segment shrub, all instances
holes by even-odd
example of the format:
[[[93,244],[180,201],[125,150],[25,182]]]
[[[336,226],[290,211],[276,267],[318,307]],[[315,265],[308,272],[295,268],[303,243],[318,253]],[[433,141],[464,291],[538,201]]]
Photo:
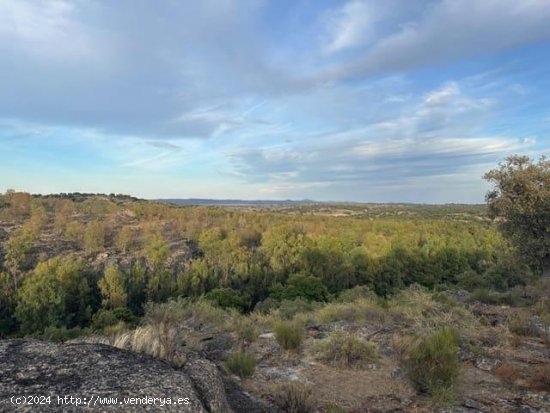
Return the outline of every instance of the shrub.
[[[44,340],[56,342],[63,342],[72,339],[74,339],[82,335],[86,334],[87,331],[82,329],[79,327],[68,329],[65,326],[61,327],[55,327],[51,326],[46,328],[40,336]]]
[[[110,310],[100,310],[92,316],[92,328],[97,331],[102,331],[106,328],[117,324],[122,321],[127,324],[132,325],[136,324],[138,319],[132,313],[128,308],[121,308],[123,307]]]
[[[427,393],[431,395],[435,395],[443,389],[448,389],[452,388],[459,374],[458,344],[457,334],[455,330],[449,327],[445,327],[424,338],[410,351],[406,365],[408,375],[419,391]]]
[[[241,378],[245,378],[250,377],[254,374],[256,364],[256,360],[253,354],[243,352],[239,352],[233,354],[229,356],[225,363],[226,368],[231,372],[235,374]]]
[[[529,386],[534,390],[550,392],[550,365],[546,364],[535,369],[529,381]]]
[[[273,398],[274,402],[282,413],[312,413],[316,412],[317,408],[316,400],[311,389],[301,383],[295,382],[288,382],[277,386],[273,394]]]
[[[276,309],[279,307],[280,303],[279,301],[274,299],[274,298],[269,297],[264,300],[259,302],[255,305],[254,310],[259,312],[263,314],[267,314]]]
[[[274,331],[276,339],[280,346],[287,350],[294,350],[298,348],[301,344],[303,337],[303,330],[302,326],[294,322],[288,321],[281,321],[276,323],[274,327]]]
[[[95,253],[103,250],[105,242],[105,228],[103,222],[95,221],[88,224],[84,236],[84,245],[86,253]]]
[[[279,306],[279,314],[282,318],[287,319],[291,319],[295,317],[298,313],[304,313],[312,311],[314,307],[309,303],[301,299],[297,299],[292,301],[288,300],[283,300]]]
[[[362,298],[368,298],[375,293],[370,292],[369,288],[366,286],[358,286],[342,291],[338,296],[337,301],[342,303],[346,303],[355,301]]]
[[[295,274],[290,276],[289,277],[287,283],[284,287],[280,286],[274,289],[271,295],[275,298],[281,300],[293,300],[300,298],[310,302],[313,301],[327,301],[329,297],[329,292],[321,280],[316,277],[303,274]]]
[[[385,320],[386,316],[386,311],[379,306],[376,302],[370,299],[363,298],[353,302],[345,303],[332,303],[328,304],[316,311],[316,316],[319,321],[323,323],[328,323],[342,320],[352,322],[357,322],[361,323],[369,321],[381,322]]]
[[[257,339],[259,334],[259,330],[254,320],[249,317],[239,317],[234,324],[236,333],[239,338],[244,344],[253,342]]]
[[[496,369],[496,373],[501,381],[508,386],[512,386],[519,377],[519,371],[513,366],[509,364],[503,364]]]
[[[319,343],[316,347],[317,352],[316,357],[320,360],[337,367],[356,368],[364,367],[367,364],[377,360],[377,348],[374,343],[366,341],[355,335],[347,333],[341,330],[337,330],[331,334],[328,338]]]
[[[217,304],[222,308],[234,308],[243,311],[249,308],[250,304],[250,298],[238,291],[234,290],[230,288],[218,288],[213,290],[206,294],[205,298]]]
[[[527,314],[517,314],[508,319],[508,327],[511,332],[518,335],[523,336],[538,336],[540,333],[538,326],[534,322]]]

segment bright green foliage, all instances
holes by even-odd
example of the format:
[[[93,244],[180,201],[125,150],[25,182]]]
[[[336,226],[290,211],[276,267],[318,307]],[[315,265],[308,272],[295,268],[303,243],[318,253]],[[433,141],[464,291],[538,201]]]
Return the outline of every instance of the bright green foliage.
[[[256,365],[256,360],[254,355],[250,353],[242,352],[231,354],[225,362],[226,367],[231,373],[235,374],[241,378],[246,378],[250,377],[254,374]]]
[[[265,233],[262,242],[261,251],[268,257],[272,269],[276,272],[286,274],[298,272],[300,269],[300,264],[302,260],[302,255],[308,243],[306,235],[304,231],[296,227],[285,225],[273,227]]]
[[[112,265],[107,267],[106,267],[103,278],[98,281],[98,286],[100,290],[102,298],[102,303],[103,307],[113,309],[111,308],[126,307],[128,300],[127,287],[127,282],[125,274],[122,273],[117,266]]]
[[[155,271],[159,270],[164,267],[170,254],[170,250],[168,245],[164,239],[160,236],[154,237],[146,247],[146,255],[151,265]]]
[[[422,339],[412,350],[409,355],[406,367],[409,376],[419,391],[433,395],[437,395],[443,389],[448,389],[453,387],[458,377],[460,369],[460,365],[458,357],[458,340],[456,331],[451,328],[447,327],[441,329]]]
[[[36,268],[25,280],[18,292],[18,302],[15,314],[23,333],[39,332],[50,326],[59,327],[64,326],[71,327],[84,324],[88,321],[91,315],[90,302],[91,298],[89,283],[84,270],[84,263],[80,260],[71,257],[63,258],[57,257],[39,264]]]
[[[95,253],[99,252],[103,250],[105,245],[105,228],[103,223],[99,221],[95,221],[88,224],[84,236],[84,248],[87,254]]]
[[[299,324],[295,322],[289,321],[281,321],[276,323],[273,330],[275,334],[276,339],[280,346],[287,350],[295,350],[299,348],[302,342],[303,338],[303,327]]]
[[[484,178],[493,184],[494,188],[487,194],[486,198],[490,211],[494,217],[501,217],[505,218],[500,223],[503,232],[508,237],[528,263],[537,271],[542,272],[544,267],[550,267],[550,159],[542,157],[537,163],[525,156],[510,156],[505,163],[487,173]]]

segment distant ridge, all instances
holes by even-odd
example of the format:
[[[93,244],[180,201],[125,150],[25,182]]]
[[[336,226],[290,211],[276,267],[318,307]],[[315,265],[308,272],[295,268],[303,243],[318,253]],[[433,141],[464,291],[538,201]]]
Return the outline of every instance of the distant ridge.
[[[209,199],[195,198],[179,199],[156,199],[153,201],[178,205],[221,205],[225,206],[232,205],[242,205],[246,206],[265,205],[289,205],[312,204],[316,204],[321,203],[316,201],[307,199],[301,200],[250,200],[228,199]]]

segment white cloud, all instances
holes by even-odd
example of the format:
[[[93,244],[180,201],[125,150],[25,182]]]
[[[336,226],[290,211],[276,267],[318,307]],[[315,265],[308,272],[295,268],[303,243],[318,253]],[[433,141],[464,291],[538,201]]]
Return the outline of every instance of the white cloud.
[[[326,18],[326,22],[329,35],[328,43],[325,46],[325,52],[335,52],[346,49],[365,45],[374,40],[374,22],[375,20],[374,9],[366,0],[351,0],[339,9],[331,12]]]
[[[400,71],[427,64],[440,63],[477,55],[481,53],[491,53],[550,38],[550,0],[442,0],[431,5],[418,20],[404,20],[398,30],[378,39],[372,47],[366,51],[366,57],[360,62],[336,71],[331,76],[348,76],[392,70]]]
[[[17,46],[21,51],[46,58],[82,58],[99,52],[93,38],[87,31],[84,26],[79,23],[76,17],[77,3],[64,0],[39,0],[35,1],[19,0],[0,0],[0,48]]]

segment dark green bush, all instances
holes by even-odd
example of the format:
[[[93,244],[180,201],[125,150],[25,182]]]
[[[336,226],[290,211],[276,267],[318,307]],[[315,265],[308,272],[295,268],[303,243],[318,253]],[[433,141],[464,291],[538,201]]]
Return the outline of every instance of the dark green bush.
[[[226,368],[231,372],[242,378],[250,377],[254,374],[256,365],[256,360],[253,354],[243,352],[239,352],[233,354],[229,356],[225,363]]]
[[[211,291],[205,295],[205,298],[218,304],[220,307],[225,309],[230,308],[234,308],[239,310],[244,311],[250,307],[251,303],[249,297],[238,291],[234,290],[230,288],[218,288]]]
[[[285,286],[279,286],[275,288],[271,295],[274,298],[281,300],[294,300],[300,298],[310,302],[313,301],[327,301],[329,297],[329,293],[326,287],[320,279],[316,277],[304,274],[294,274],[289,277]]]
[[[131,326],[137,324],[138,318],[127,308],[116,308],[112,310],[100,310],[92,316],[92,329],[98,331],[102,331],[106,328],[117,324],[121,321]]]
[[[460,367],[458,356],[458,336],[455,330],[449,327],[445,327],[424,338],[411,350],[406,363],[406,367],[409,377],[420,392],[427,393],[434,396],[443,393],[448,389],[452,389],[457,379],[459,373]]]

